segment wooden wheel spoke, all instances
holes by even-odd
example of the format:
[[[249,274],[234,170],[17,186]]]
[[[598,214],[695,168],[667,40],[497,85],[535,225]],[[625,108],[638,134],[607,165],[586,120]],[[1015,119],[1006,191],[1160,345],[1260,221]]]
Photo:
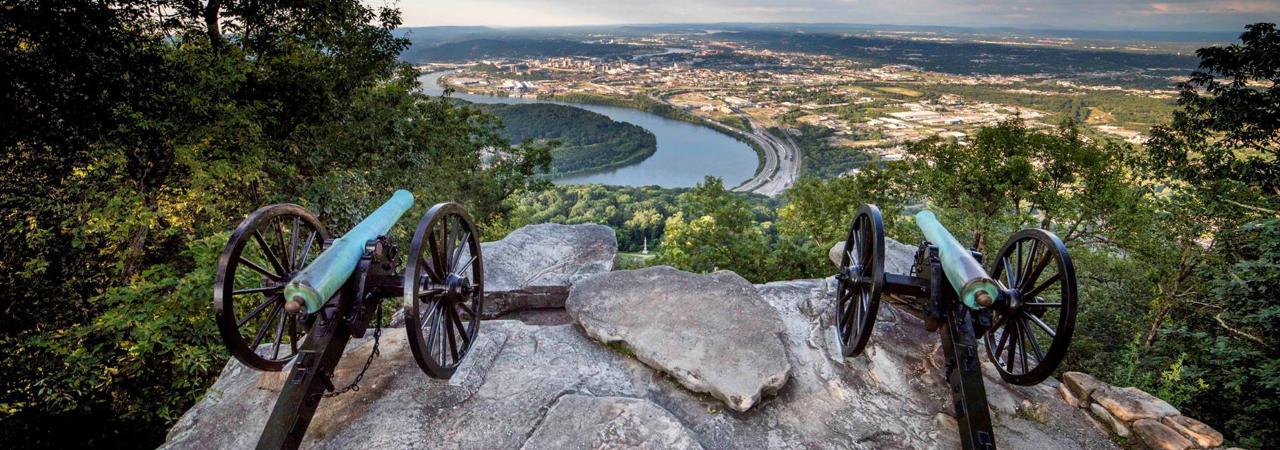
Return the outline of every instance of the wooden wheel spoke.
[[[303,268],[306,262],[315,239],[317,232],[312,229],[302,248],[302,252],[297,259],[295,269],[299,269]]]
[[[470,232],[466,232],[457,243],[451,254],[450,267],[450,272],[455,274],[462,271],[464,269],[459,268],[458,263],[461,257],[467,241],[470,237]]]
[[[233,296],[248,294],[259,293],[266,293],[278,291],[282,290],[284,287],[282,284],[277,286],[271,286],[254,288],[250,288],[235,290],[232,293]]]
[[[280,281],[284,278],[279,275],[272,273],[266,269],[251,260],[248,259],[243,256],[238,256],[238,262],[247,266],[251,269],[275,281]]]
[[[1021,290],[1031,286],[1034,286],[1043,272],[1053,259],[1053,255],[1047,250],[1043,253],[1043,257],[1036,262],[1026,278],[1022,282]]]
[[[250,350],[256,352],[257,348],[265,337],[267,331],[271,329],[271,323],[275,321],[275,317],[282,312],[283,302],[278,302],[271,310],[266,321],[260,326],[251,345],[249,346]]]
[[[1014,272],[1011,267],[1011,263],[1008,257],[1005,257],[1001,259],[1004,274],[1006,282],[1006,288],[1014,286]]]
[[[445,335],[447,339],[449,352],[452,358],[455,362],[459,359],[458,356],[457,339],[454,334],[454,327],[455,329],[454,321],[451,314],[446,313],[444,316]],[[452,310],[452,308],[446,307],[446,310]]]
[[[470,338],[464,327],[462,320],[457,311],[456,304],[452,307],[448,308],[450,317],[455,329],[463,341],[464,347],[470,343]]]
[[[1028,303],[1024,305],[1024,308],[1029,308],[1033,307],[1038,308],[1061,308],[1063,303],[1055,302],[1034,302],[1032,303]]]
[[[1001,358],[1003,350],[1008,342],[1009,338],[1009,332],[1007,327],[1003,329],[997,327],[992,328],[1001,330],[1000,334],[995,351],[993,353],[997,358]]]
[[[470,306],[465,303],[458,303],[457,306],[462,309],[464,313],[465,313],[471,318],[478,317],[474,310]]]
[[[290,240],[288,248],[288,255],[287,268],[290,272],[297,269],[296,262],[298,239],[298,231],[300,219],[294,216],[291,225]]]
[[[1047,288],[1061,279],[1061,273],[1056,273],[1041,284],[1021,295],[1025,298],[1034,298]]]
[[[431,263],[427,267],[431,268],[428,272],[437,283],[443,283],[445,263],[442,259],[443,251],[440,246],[441,245],[434,231],[428,233],[428,252],[430,253]]]
[[[1027,329],[1019,325],[1019,352],[1021,363],[1023,373],[1029,372],[1029,368],[1027,354],[1027,347],[1025,342]]]
[[[1016,322],[1011,321],[1005,329],[1005,334],[1012,334],[1009,344],[1007,347],[1008,355],[1005,359],[1006,369],[1008,372],[1012,373],[1015,360],[1015,356],[1019,338]]]
[[[1023,319],[1023,327],[1027,327],[1027,335],[1029,343],[1030,343],[1036,359],[1038,361],[1043,359],[1044,354],[1039,344],[1038,339],[1035,334],[1026,324],[1026,319]]]
[[[475,261],[476,257],[474,256],[470,256],[466,263],[452,272],[454,275],[461,276],[464,271]]]
[[[283,278],[287,272],[271,247],[266,244],[265,240],[256,229],[253,233],[253,237],[260,247],[264,256],[268,262],[276,271],[277,277]]]
[[[272,359],[279,359],[279,353],[284,333],[285,324],[288,314],[281,314],[279,317],[274,334],[273,345],[273,354]]]
[[[436,315],[436,323],[432,326],[438,329],[437,331],[440,335],[439,340],[438,353],[438,361],[441,367],[447,366],[446,357],[447,356],[446,343],[447,337],[450,333],[445,322],[446,318],[442,311]],[[437,308],[442,309],[444,306],[437,302]]]
[[[1056,334],[1054,330],[1050,327],[1038,317],[1034,315],[1025,315],[1025,317],[1044,331],[1051,338],[1056,338]]]
[[[1040,241],[1036,239],[1031,239],[1031,248],[1026,258],[1025,267],[1020,268],[1021,275],[1018,281],[1018,289],[1023,291],[1028,285],[1033,282],[1036,275],[1032,271],[1037,264],[1037,257],[1039,250]]]
[[[283,295],[268,297],[264,302],[258,305],[246,315],[237,322],[237,328],[243,327],[248,322],[260,314],[270,306],[275,303],[283,301]]]

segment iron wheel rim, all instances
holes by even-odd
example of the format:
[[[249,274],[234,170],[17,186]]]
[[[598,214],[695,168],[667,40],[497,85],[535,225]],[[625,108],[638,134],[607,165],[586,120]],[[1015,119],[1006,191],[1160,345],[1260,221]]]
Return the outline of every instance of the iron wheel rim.
[[[483,305],[483,269],[480,244],[473,221],[463,208],[455,203],[442,203],[434,206],[424,215],[414,235],[404,275],[404,292],[405,324],[412,353],[420,368],[431,377],[444,379],[451,377],[473,346],[478,335]]]
[[[1024,229],[1010,237],[992,262],[991,276],[1000,286],[1004,294],[1009,298],[993,309],[993,324],[984,337],[988,356],[1006,382],[1021,385],[1035,385],[1050,377],[1065,358],[1074,329],[1078,306],[1078,294],[1074,266],[1064,245],[1056,235],[1043,229]],[[1047,337],[1049,344],[1046,349],[1044,343]]]
[[[843,356],[849,357],[861,354],[867,345],[876,320],[884,281],[884,235],[882,218],[878,207],[867,204],[858,209],[850,225],[842,254],[835,309],[837,332]]]
[[[213,303],[217,325],[224,345],[233,357],[249,367],[266,371],[280,371],[296,354],[306,336],[313,315],[289,314],[283,310],[283,287],[295,273],[320,254],[329,235],[317,218],[307,210],[295,204],[274,204],[260,208],[249,215],[236,228],[219,258],[213,292]],[[251,343],[241,331],[247,326],[254,329]],[[270,346],[264,354],[259,354],[268,336]],[[281,357],[281,351],[287,344],[289,352]],[[251,282],[256,277],[259,283]]]

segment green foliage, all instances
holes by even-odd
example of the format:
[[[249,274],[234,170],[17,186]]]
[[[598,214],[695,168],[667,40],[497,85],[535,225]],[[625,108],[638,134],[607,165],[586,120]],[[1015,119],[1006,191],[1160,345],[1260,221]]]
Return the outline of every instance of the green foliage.
[[[727,126],[746,132],[752,131],[752,127],[749,121],[740,116],[734,115],[727,115],[718,118],[715,120]]]
[[[0,439],[16,447],[153,447],[171,423],[204,392],[227,358],[214,329],[209,287],[213,264],[231,228],[253,209],[271,202],[297,202],[316,211],[331,232],[345,229],[402,186],[421,199],[411,218],[437,200],[462,201],[482,223],[491,224],[510,212],[509,195],[543,185],[532,178],[551,161],[547,147],[511,144],[493,131],[494,117],[415,93],[416,74],[395,60],[406,43],[390,35],[400,18],[395,10],[370,8],[354,0],[317,1],[302,6],[228,0],[209,10],[182,2],[133,2],[15,1],[0,11],[0,97],[0,149],[6,175],[0,179],[0,237],[11,244],[0,249],[0,283],[10,288],[0,294],[0,373]],[[482,150],[504,156],[482,166]]]
[[[649,131],[639,126],[624,122],[617,122],[601,114],[570,106],[551,104],[493,104],[475,106],[499,118],[503,125],[499,133],[512,142],[522,142],[529,140],[542,142],[555,141],[561,144],[552,150],[552,176],[565,175],[616,168],[638,163],[656,152],[656,137]]]
[[[774,128],[770,130],[774,135],[782,137],[790,136],[803,156],[801,167],[802,174],[822,178],[830,178],[840,176],[854,169],[859,169],[867,165],[872,160],[871,156],[860,150],[834,145],[827,141],[834,135],[833,129],[804,124],[798,128],[799,133],[790,135],[785,131]]]

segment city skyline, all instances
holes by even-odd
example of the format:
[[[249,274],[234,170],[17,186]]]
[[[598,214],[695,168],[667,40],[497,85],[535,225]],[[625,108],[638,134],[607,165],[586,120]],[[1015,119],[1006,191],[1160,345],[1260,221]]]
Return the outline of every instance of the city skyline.
[[[480,0],[463,3],[438,0],[406,0],[398,3],[406,26],[450,26],[473,25],[508,27],[564,26],[669,23],[764,22],[773,23],[837,23],[977,27],[1055,28],[1081,30],[1220,31],[1238,31],[1244,23],[1280,20],[1280,0],[1177,0],[1156,2],[1125,0],[822,0],[654,0],[646,2],[629,2],[614,0]]]

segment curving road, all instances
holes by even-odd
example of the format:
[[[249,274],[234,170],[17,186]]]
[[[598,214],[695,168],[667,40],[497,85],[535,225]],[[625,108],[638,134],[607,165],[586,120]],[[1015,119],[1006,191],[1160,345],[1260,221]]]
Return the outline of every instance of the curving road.
[[[765,164],[763,170],[733,190],[740,192],[754,192],[770,196],[777,196],[791,186],[799,178],[800,158],[797,148],[788,136],[780,139],[768,132],[755,122],[751,122],[754,131],[745,134],[764,149],[765,157]]]

